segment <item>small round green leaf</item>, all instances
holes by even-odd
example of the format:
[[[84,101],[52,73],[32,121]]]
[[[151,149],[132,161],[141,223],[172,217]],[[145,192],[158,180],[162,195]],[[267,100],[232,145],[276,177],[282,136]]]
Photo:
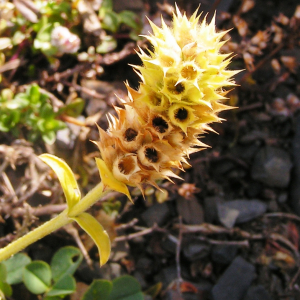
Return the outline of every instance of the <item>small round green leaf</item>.
[[[134,277],[127,275],[116,278],[112,281],[113,285],[113,287],[111,293],[108,298],[108,300],[144,300],[144,297],[139,283]]]
[[[46,263],[42,261],[35,261],[25,266],[23,273],[23,281],[26,287],[31,293],[36,294],[41,294],[46,292],[49,288],[51,284],[51,271],[50,266]]]
[[[67,274],[72,275],[73,275],[76,270],[80,264],[83,258],[83,256],[81,252],[78,248],[70,246],[68,246],[60,249],[56,252],[52,258],[51,264],[50,265],[51,267],[53,280],[56,282],[63,276]]]
[[[12,289],[10,285],[5,282],[0,281],[0,299],[2,300],[1,295],[1,291],[5,296],[9,296],[8,297],[12,295]]]
[[[107,300],[112,289],[112,282],[107,280],[94,280],[85,293],[82,299],[80,300]]]
[[[111,36],[106,36],[101,42],[99,46],[97,46],[96,51],[97,53],[104,54],[112,51],[117,47],[117,43],[116,39]]]
[[[76,289],[76,282],[74,278],[69,274],[67,274],[62,277],[55,283],[51,289],[47,294],[47,296],[51,297],[54,296],[59,296],[63,297],[67,295],[72,294]]]
[[[9,284],[17,284],[22,282],[23,271],[24,267],[30,263],[31,261],[30,257],[23,253],[18,253],[13,256],[7,260],[1,263],[5,265],[7,272],[6,282]]]

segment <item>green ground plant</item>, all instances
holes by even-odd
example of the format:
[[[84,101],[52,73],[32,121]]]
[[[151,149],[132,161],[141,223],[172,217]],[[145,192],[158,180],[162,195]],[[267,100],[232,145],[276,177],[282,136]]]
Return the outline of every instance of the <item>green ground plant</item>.
[[[0,264],[0,290],[2,299],[13,296],[13,286],[23,283],[28,290],[33,294],[40,295],[42,300],[57,300],[62,299],[76,291],[76,283],[74,274],[82,261],[83,257],[80,250],[71,246],[59,248],[52,258],[50,264],[39,260],[32,261],[30,257],[23,253],[19,253]],[[143,300],[144,296],[140,285],[136,279],[131,276],[125,275],[111,281],[102,279],[94,280],[87,289],[81,299],[82,300]]]
[[[7,132],[11,132],[16,137],[23,136],[28,140],[32,142],[36,141],[40,137],[48,144],[53,144],[56,138],[56,133],[57,131],[66,127],[66,122],[59,120],[60,115],[67,113],[70,115],[75,116],[79,115],[83,109],[84,104],[82,100],[78,99],[71,104],[63,107],[55,112],[53,106],[49,103],[49,98],[45,93],[41,92],[39,86],[35,84],[32,85],[28,86],[25,92],[14,95],[10,89],[5,89],[1,91],[0,100],[0,131]]]

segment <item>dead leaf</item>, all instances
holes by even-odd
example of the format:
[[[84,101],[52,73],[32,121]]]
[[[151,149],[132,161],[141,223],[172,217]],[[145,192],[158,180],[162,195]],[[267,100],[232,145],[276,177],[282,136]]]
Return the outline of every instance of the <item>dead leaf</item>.
[[[38,9],[32,1],[28,0],[13,0],[13,2],[16,8],[23,16],[25,18],[29,21],[33,23],[37,23],[38,22],[40,17],[40,13]]]

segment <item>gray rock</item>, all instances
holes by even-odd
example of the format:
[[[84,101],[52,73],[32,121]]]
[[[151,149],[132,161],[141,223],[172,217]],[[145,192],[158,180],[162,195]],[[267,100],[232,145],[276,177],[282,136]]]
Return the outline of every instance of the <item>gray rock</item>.
[[[232,261],[235,257],[237,253],[238,247],[234,245],[214,245],[212,249],[212,260],[217,263],[220,264],[228,264],[232,262]]]
[[[259,200],[232,200],[234,201],[229,201],[222,203],[218,203],[217,206],[219,220],[222,224],[228,228],[232,228],[236,224],[243,223],[251,220],[265,213],[267,206],[265,203]]]
[[[292,180],[290,190],[290,204],[296,214],[300,216],[300,116],[299,114],[296,118],[295,123],[295,136],[294,136],[292,149],[294,166]]]
[[[213,223],[218,221],[219,217],[218,219],[217,203],[221,203],[222,199],[220,197],[214,196],[216,197],[206,197],[204,200],[204,210],[205,222],[209,223]]]
[[[173,254],[174,255],[176,254],[177,246],[177,240],[178,239],[174,240],[173,239],[169,237],[166,237],[161,240],[161,247],[165,250]]]
[[[217,208],[219,220],[224,226],[228,228],[232,228],[234,225],[239,214],[239,212],[237,209],[228,207],[225,203],[223,204],[221,203],[217,205]]]
[[[156,224],[160,226],[163,225],[163,224],[169,216],[170,215],[170,211],[168,206],[166,202],[165,202],[161,204],[155,204],[146,210],[142,215],[142,219],[144,220],[148,227],[152,227],[155,223]]]
[[[222,275],[217,283],[212,290],[212,296],[213,300],[241,300],[245,295],[252,282],[255,277],[255,269],[253,265],[243,259],[242,257],[238,256],[234,260],[231,264]]]
[[[282,188],[287,187],[290,181],[290,172],[292,167],[292,163],[290,158],[287,152],[281,149],[273,147],[267,146],[258,151],[258,152],[255,156],[254,161],[251,172],[252,178],[265,184],[272,187],[277,187]]]
[[[176,203],[178,214],[182,216],[183,221],[188,224],[200,224],[204,222],[204,216],[203,209],[199,202],[195,199],[188,200],[183,198],[184,197],[178,197],[176,201]]]
[[[183,300],[182,296],[180,294],[177,290],[167,290],[166,294],[165,295],[165,300]]]
[[[273,299],[268,292],[262,285],[257,285],[259,286],[253,286],[249,288],[246,295],[243,299],[244,300],[273,300]]]
[[[162,269],[161,272],[154,277],[155,282],[157,282],[161,281],[163,285],[163,288],[165,288],[173,281],[177,279],[177,269],[176,265],[172,265],[170,266]]]
[[[186,258],[192,261],[198,259],[204,258],[205,257],[209,254],[210,250],[210,246],[206,243],[202,241],[197,240],[193,240],[186,243],[184,243],[183,246],[183,253]]]
[[[263,131],[255,130],[254,130],[250,132],[241,137],[239,141],[240,142],[244,144],[248,144],[250,143],[257,142],[259,140],[264,140],[268,138],[268,134]]]

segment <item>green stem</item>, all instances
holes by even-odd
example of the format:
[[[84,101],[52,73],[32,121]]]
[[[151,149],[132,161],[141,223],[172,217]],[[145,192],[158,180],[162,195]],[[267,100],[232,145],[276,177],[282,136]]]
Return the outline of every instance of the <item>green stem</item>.
[[[103,191],[103,186],[102,182],[95,187],[72,208],[70,213],[68,213],[69,209],[68,208],[62,212],[54,218],[46,222],[32,231],[28,233],[22,237],[14,241],[5,247],[0,250],[0,262],[7,259],[25,248],[31,244],[69,223],[74,222],[70,218],[78,215],[86,210],[96,202],[102,197],[110,191],[110,189]]]
[[[46,222],[40,226],[21,237],[0,250],[0,261],[7,259],[18,252],[22,250],[29,245],[49,234],[54,231],[73,221],[68,218],[67,209],[54,218]]]
[[[111,191],[108,187],[104,192],[104,190],[103,183],[101,182],[97,185],[84,196],[77,204],[73,206],[71,210],[70,209],[69,217],[74,217],[85,211],[102,197],[106,195],[107,193]]]

